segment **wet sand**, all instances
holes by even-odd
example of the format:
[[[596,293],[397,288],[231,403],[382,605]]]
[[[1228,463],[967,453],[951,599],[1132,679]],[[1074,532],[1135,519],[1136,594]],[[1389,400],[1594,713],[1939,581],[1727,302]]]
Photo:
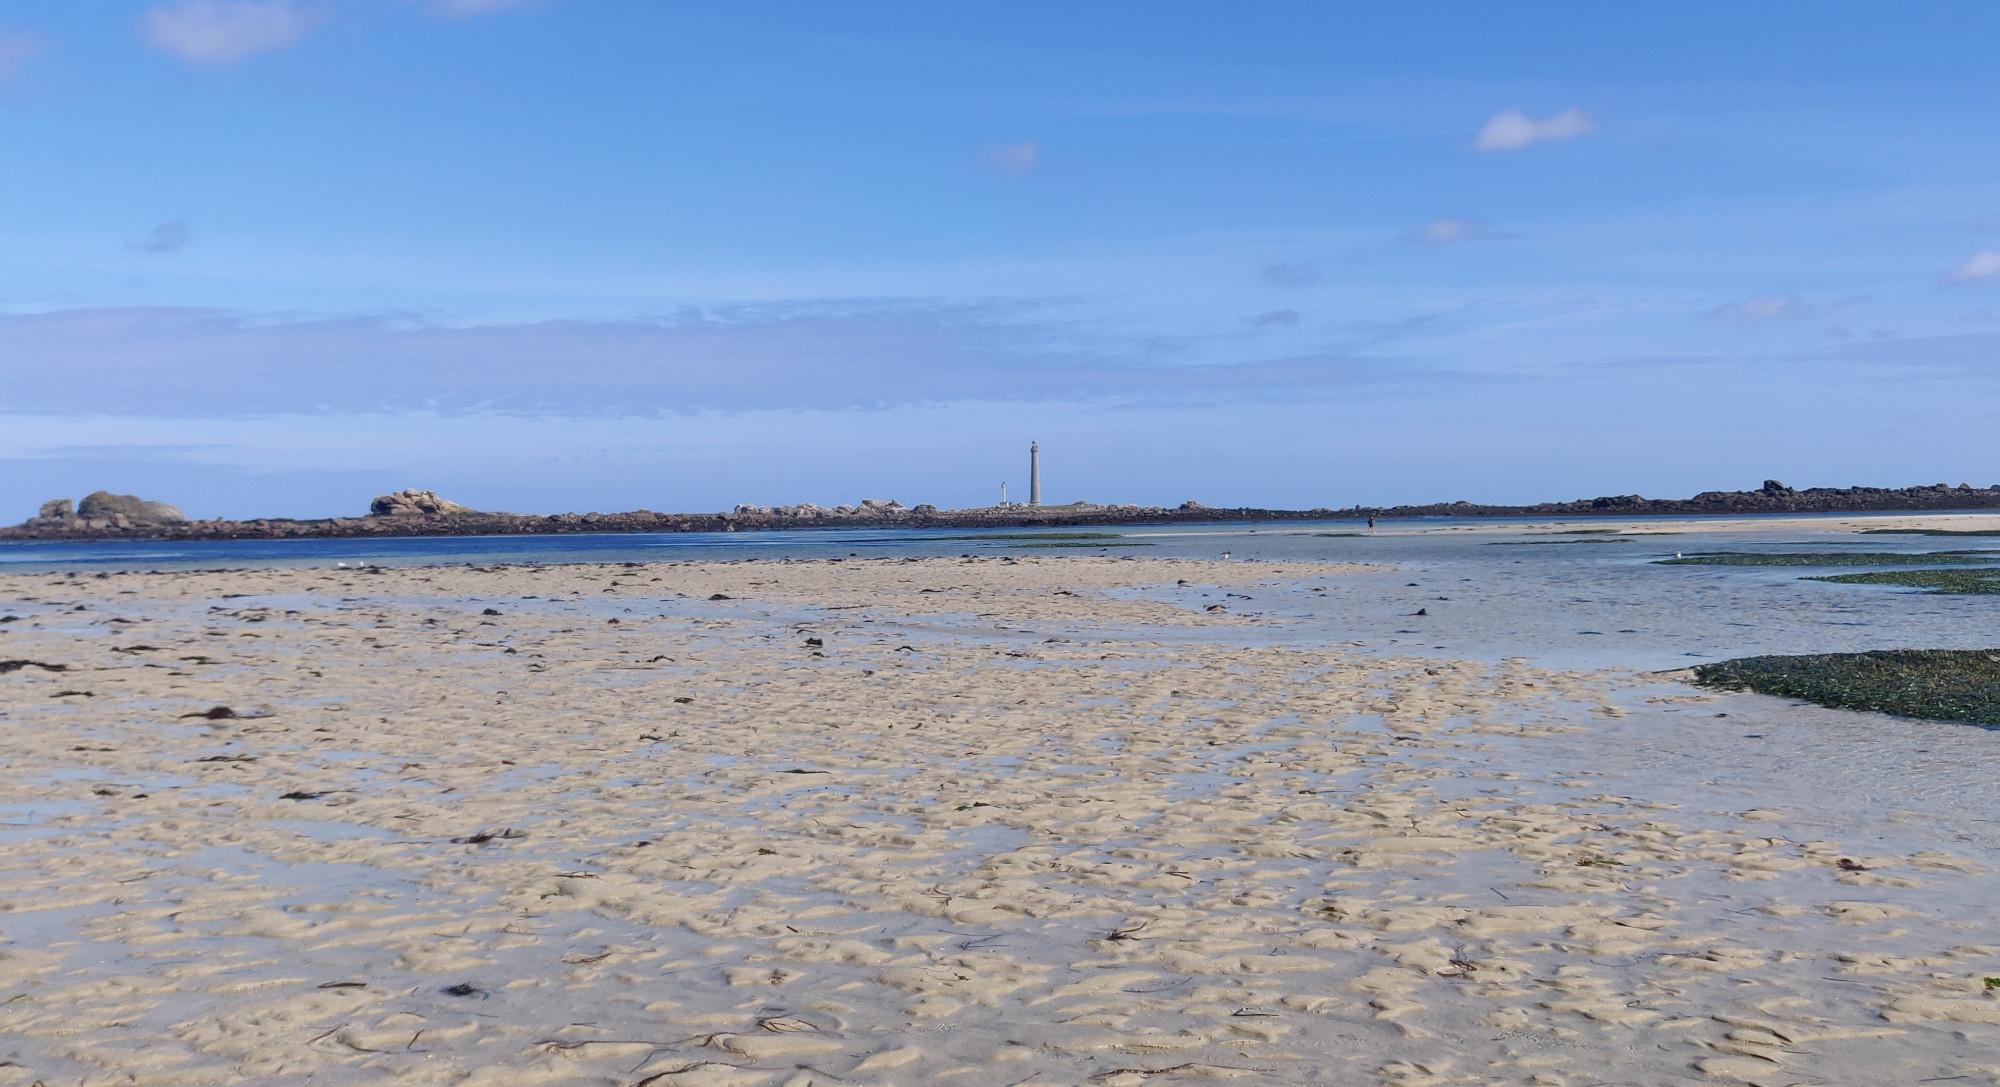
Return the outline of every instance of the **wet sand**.
[[[1768,784],[1694,773],[1745,717],[1788,739],[1839,715],[1696,691],[1657,675],[1398,656],[1381,646],[1263,642],[1254,597],[1368,579],[1361,566],[1065,557],[33,576],[0,577],[0,660],[36,661],[0,676],[0,934],[0,1085],[306,1083],[723,1085],[1260,1083],[1565,1084],[2000,1082],[1992,842],[1939,822],[1828,822],[1840,804],[1774,761]]]

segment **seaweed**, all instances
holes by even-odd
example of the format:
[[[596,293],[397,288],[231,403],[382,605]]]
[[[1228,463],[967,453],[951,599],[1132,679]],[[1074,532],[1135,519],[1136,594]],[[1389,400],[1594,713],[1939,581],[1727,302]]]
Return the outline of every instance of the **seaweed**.
[[[1893,534],[1939,536],[2000,536],[2000,529],[1979,529],[1961,530],[1926,528],[1909,528],[1907,529],[1867,529],[1861,530],[1863,534]]]
[[[68,671],[69,665],[57,663],[53,664],[32,660],[20,659],[14,660],[0,660],[0,674],[5,674],[31,667],[37,668],[50,672]]]
[[[1885,571],[1800,578],[1806,580],[1851,584],[1883,584],[1925,589],[1928,594],[2000,594],[2000,569],[1966,569],[1912,570]]]
[[[1964,650],[1880,650],[1856,653],[1755,656],[1696,666],[1693,683],[1714,689],[1741,690],[1807,701],[1830,708],[1877,712],[1924,719],[2000,726],[2000,648]]]
[[[2000,561],[2000,553],[1980,549],[1921,553],[1852,552],[1844,553],[1761,553],[1727,552],[1693,553],[1669,559],[1655,560],[1654,564],[1677,565],[1768,566],[1866,566],[1976,564]]]

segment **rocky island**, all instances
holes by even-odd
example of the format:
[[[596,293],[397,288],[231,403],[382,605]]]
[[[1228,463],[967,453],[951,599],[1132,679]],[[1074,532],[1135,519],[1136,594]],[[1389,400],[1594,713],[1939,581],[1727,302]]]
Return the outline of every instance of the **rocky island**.
[[[853,505],[738,506],[724,513],[669,513],[650,511],[531,514],[479,511],[424,490],[404,490],[374,498],[366,516],[313,519],[270,518],[189,520],[178,507],[100,490],[78,502],[54,498],[23,524],[0,528],[0,540],[140,538],[180,540],[661,532],[712,532],[872,527],[965,529],[1425,517],[1562,517],[1963,511],[2000,508],[2000,485],[1978,488],[1963,483],[1895,488],[1793,488],[1769,479],[1756,491],[1707,491],[1685,499],[1649,499],[1635,494],[1518,506],[1477,504],[1465,501],[1386,507],[1317,508],[1300,510],[1213,506],[1190,500],[1174,507],[1077,503],[1066,505],[1014,505],[945,510],[927,503],[908,507],[894,500],[864,499]]]

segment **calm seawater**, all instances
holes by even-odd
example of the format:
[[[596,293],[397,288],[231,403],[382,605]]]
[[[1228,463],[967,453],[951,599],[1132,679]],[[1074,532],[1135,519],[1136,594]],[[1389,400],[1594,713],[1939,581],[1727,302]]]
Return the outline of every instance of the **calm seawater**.
[[[1653,561],[1684,551],[1922,551],[1978,548],[1981,540],[1856,534],[1833,526],[1852,515],[1723,532],[1706,531],[1703,517],[1648,524],[1658,534],[1622,536],[1557,532],[1551,522],[1431,519],[1387,522],[1373,534],[1353,521],[1063,529],[945,530],[871,529],[761,532],[254,541],[0,543],[0,571],[22,573],[357,565],[650,562],[774,559],[953,557],[962,555],[1179,557],[1238,561],[1311,560],[1385,564],[1384,570],[1326,580],[1324,594],[1308,584],[1274,584],[1232,597],[1211,586],[1143,591],[1197,608],[1221,602],[1234,613],[1282,621],[1238,630],[1242,638],[1319,645],[1359,641],[1377,649],[1470,659],[1524,657],[1549,666],[1665,668],[1756,653],[1837,651],[1900,647],[1973,647],[2000,644],[2000,596],[1943,596],[1890,586],[1834,585],[1801,577],[1869,568],[1658,566]]]

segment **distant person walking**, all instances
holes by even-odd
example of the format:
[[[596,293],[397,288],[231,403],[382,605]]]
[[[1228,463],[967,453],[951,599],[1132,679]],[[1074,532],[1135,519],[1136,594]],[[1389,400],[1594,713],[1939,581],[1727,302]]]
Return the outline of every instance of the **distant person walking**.
[[[1367,525],[1368,529],[1371,533],[1375,530],[1376,524],[1376,518],[1371,515],[1367,519]]]

